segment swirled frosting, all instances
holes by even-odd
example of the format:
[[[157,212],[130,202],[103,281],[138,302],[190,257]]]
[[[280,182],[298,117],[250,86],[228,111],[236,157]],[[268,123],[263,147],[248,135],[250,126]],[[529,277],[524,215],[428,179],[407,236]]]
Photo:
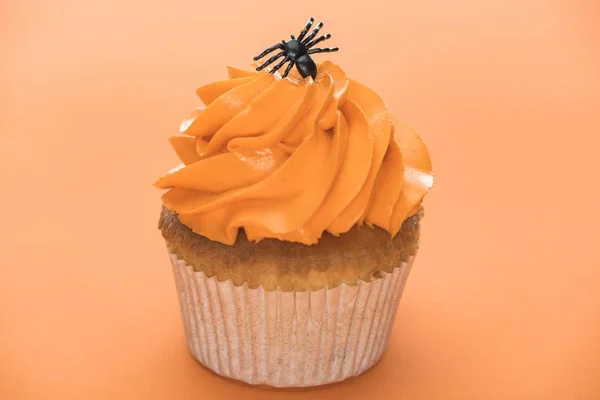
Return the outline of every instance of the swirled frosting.
[[[204,105],[196,109],[181,123],[180,131],[185,135],[171,137],[170,141],[183,165],[157,180],[155,187],[168,190],[162,198],[165,207],[179,215],[180,221],[196,233],[225,244],[234,244],[240,227],[244,229],[249,240],[271,238],[314,245],[326,230],[336,236],[348,231],[357,223],[380,226],[394,236],[404,220],[417,212],[423,198],[433,184],[432,168],[426,146],[412,129],[392,118],[383,99],[363,84],[348,78],[339,66],[327,61],[319,65],[317,79],[302,79],[297,75],[282,79],[277,75],[228,67],[229,79],[208,84],[196,90]]]

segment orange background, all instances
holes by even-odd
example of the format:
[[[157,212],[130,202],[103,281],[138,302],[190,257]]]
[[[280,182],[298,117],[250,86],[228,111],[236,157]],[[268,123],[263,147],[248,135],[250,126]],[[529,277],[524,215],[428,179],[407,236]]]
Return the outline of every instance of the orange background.
[[[259,7],[248,1],[149,1],[145,0],[0,1],[0,173],[2,206],[0,300],[0,399],[117,399],[344,398],[352,395],[383,399],[600,399],[600,275],[598,186],[600,134],[600,3],[594,0],[562,1],[324,1],[264,2]],[[436,172],[436,185],[427,200],[422,246],[402,301],[390,346],[381,363],[362,377],[338,385],[305,391],[251,388],[214,376],[195,362],[187,350],[168,258],[157,227],[160,193],[150,184],[177,162],[166,138],[176,132],[183,117],[199,103],[193,92],[197,86],[226,76],[225,65],[247,66],[254,54],[301,28],[310,13],[323,21],[342,51],[330,57],[350,74],[380,92],[395,113],[415,126],[429,146]]]

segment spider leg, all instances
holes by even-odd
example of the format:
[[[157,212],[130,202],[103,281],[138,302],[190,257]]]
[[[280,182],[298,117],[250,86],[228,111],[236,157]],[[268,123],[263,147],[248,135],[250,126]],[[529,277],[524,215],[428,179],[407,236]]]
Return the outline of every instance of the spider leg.
[[[302,42],[302,44],[306,45],[308,43],[315,37],[323,26],[323,22],[319,22],[315,28],[310,34],[310,35],[305,38]]]
[[[307,52],[309,55],[311,54],[327,52],[335,52],[339,50],[340,49],[336,47],[334,48],[320,48],[312,49]]]
[[[270,73],[274,73],[283,66],[286,62],[290,61],[289,58],[286,57],[279,63],[271,69]]]
[[[255,62],[256,61],[262,58],[266,55],[278,49],[282,50],[284,49],[284,45],[281,43],[277,43],[277,44],[273,46],[268,48],[265,50],[260,54],[254,57]]]
[[[318,38],[311,42],[306,44],[306,48],[309,49],[319,43],[325,40],[327,40],[331,38],[331,36],[329,33]]]
[[[282,51],[271,57],[265,62],[263,64],[256,68],[257,71],[259,71],[263,69],[285,54],[285,53],[286,52]]]
[[[294,40],[296,39],[294,35],[291,35],[291,39]]]
[[[303,38],[304,38],[308,31],[312,26],[314,22],[314,18],[311,17],[308,21],[303,29],[300,33],[298,39],[298,41],[302,42]]]
[[[295,65],[296,61],[290,61],[290,62],[287,67],[283,75],[282,74],[282,78],[286,78],[288,75],[293,66]]]

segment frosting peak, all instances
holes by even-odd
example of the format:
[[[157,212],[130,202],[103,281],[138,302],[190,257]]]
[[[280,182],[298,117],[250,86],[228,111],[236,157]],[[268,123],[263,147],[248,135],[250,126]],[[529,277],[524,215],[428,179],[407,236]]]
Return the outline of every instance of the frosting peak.
[[[416,213],[423,198],[433,183],[431,163],[425,146],[412,129],[392,119],[385,103],[376,93],[364,85],[348,78],[342,69],[327,60],[319,66],[316,79],[302,79],[295,73],[284,79],[266,72],[245,71],[228,66],[229,79],[208,84],[197,89],[197,94],[205,105],[194,110],[182,123],[180,129],[186,136],[173,136],[170,142],[184,166],[159,179],[154,186],[169,190],[162,196],[165,207],[179,214],[180,221],[197,233],[219,242],[234,244],[240,227],[244,228],[249,239],[257,241],[267,237],[307,244],[316,244],[324,231],[339,235],[364,222],[386,229],[393,237],[405,219]]]

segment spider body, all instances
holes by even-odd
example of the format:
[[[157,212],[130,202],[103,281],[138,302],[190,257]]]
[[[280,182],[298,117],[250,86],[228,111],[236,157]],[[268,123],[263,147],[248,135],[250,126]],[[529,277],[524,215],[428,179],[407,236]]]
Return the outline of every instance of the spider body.
[[[317,66],[310,56],[312,54],[324,52],[334,52],[340,50],[337,48],[313,48],[316,44],[321,42],[330,38],[331,34],[323,35],[316,39],[315,37],[323,26],[321,21],[307,37],[306,35],[314,23],[314,19],[310,18],[297,39],[292,35],[290,40],[286,42],[285,40],[267,49],[253,59],[256,61],[262,58],[276,50],[281,50],[255,69],[259,71],[263,69],[282,57],[285,57],[278,64],[271,68],[270,73],[274,73],[282,67],[286,63],[290,62],[281,78],[286,78],[294,64],[303,78],[310,76],[315,80],[317,73]]]
[[[317,73],[317,68],[316,64],[308,54],[305,54],[298,59],[295,65],[301,76],[305,78],[305,77],[310,76],[315,80]]]
[[[284,51],[291,64],[295,63],[297,69],[304,78],[308,76],[315,78],[317,71],[317,66],[308,53],[306,46],[296,39],[291,40],[286,42],[284,46]]]

